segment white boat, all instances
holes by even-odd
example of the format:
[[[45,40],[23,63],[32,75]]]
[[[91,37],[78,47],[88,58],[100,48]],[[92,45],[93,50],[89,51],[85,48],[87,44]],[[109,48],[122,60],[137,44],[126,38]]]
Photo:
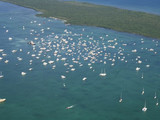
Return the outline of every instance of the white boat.
[[[26,72],[21,72],[21,75],[24,75],[22,76],[26,75]]]
[[[11,40],[14,38],[10,37],[7,39],[11,41]]]
[[[0,61],[1,60],[4,58],[0,57]]]
[[[3,52],[4,50],[5,49],[0,49],[0,52]]]
[[[141,69],[138,67],[136,67],[136,71],[139,71]]]
[[[156,106],[160,105],[159,104],[158,100],[157,98]]]
[[[47,64],[47,62],[43,62],[43,65],[46,66]]]
[[[63,86],[66,87],[66,85],[67,84],[63,83]]]
[[[7,64],[9,61],[10,60],[7,60],[3,61]]]
[[[104,69],[104,72],[102,72],[98,75],[103,77],[107,75]]]
[[[75,71],[75,68],[72,68],[71,71]]]
[[[141,94],[144,95],[144,87]]]
[[[36,44],[32,41],[31,41],[29,42],[28,43],[28,44],[33,45],[34,45]]]
[[[143,62],[140,60],[138,60],[138,63],[141,64]]]
[[[63,75],[62,76],[61,74],[61,78],[64,79],[67,77]]]
[[[0,99],[0,103],[4,102],[5,101],[7,100],[4,98],[2,99]]]
[[[4,77],[1,71],[0,73],[0,78],[3,78]]]
[[[22,58],[18,57],[16,58],[20,61],[24,60]]]
[[[81,80],[85,81],[87,78],[85,77]]]
[[[134,53],[138,51],[135,49],[131,51]]]
[[[143,73],[142,74],[141,78],[143,79],[144,78]]]
[[[150,67],[150,65],[146,65],[146,67]]]
[[[2,55],[3,57],[8,55],[4,53]]]
[[[142,109],[143,112],[146,112],[147,111],[146,102],[146,100],[144,106]]]
[[[52,64],[54,63],[54,61],[50,61],[47,63]]]
[[[70,109],[74,107],[75,107],[75,105],[71,105],[71,106],[66,107],[66,109]]]
[[[154,99],[156,99],[157,98],[156,93],[155,91],[155,94]]]
[[[16,50],[12,50],[12,53],[16,53],[18,51]]]
[[[34,68],[29,68],[29,71],[32,71],[33,69]]]
[[[123,99],[122,98],[122,93],[121,93],[119,101],[121,103]]]

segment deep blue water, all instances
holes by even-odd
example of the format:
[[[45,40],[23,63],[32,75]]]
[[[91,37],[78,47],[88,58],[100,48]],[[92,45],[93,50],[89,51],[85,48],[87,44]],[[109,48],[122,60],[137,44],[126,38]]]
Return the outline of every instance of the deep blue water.
[[[75,0],[73,1],[87,2],[97,4],[103,5],[107,5],[116,7],[124,9],[134,10],[139,11],[147,12],[155,14],[160,14],[160,0]]]
[[[7,98],[6,102],[0,104],[0,120],[83,120],[154,120],[159,120],[160,107],[156,105],[160,95],[160,60],[160,49],[159,40],[131,34],[124,33],[106,29],[94,27],[79,26],[67,25],[62,21],[56,19],[36,17],[37,12],[31,9],[25,8],[7,3],[0,2],[0,16],[2,16],[0,20],[0,49],[4,49],[0,53],[0,70],[5,77],[0,78],[0,98]],[[141,111],[146,100],[148,110],[145,112]],[[99,76],[100,72],[105,70],[107,75],[104,77]],[[33,41],[36,45],[33,46],[28,44],[26,43]],[[72,105],[75,106],[71,109],[67,109],[65,108]],[[22,77],[21,72],[26,72],[26,75]],[[120,103],[119,101],[121,94],[123,101]],[[61,75],[67,76],[62,80]],[[136,69],[137,67],[141,69],[138,72]],[[49,61],[55,61],[50,65]],[[144,95],[141,94],[144,87]],[[88,78],[84,82],[84,77]],[[155,93],[156,91],[156,98],[154,99]],[[5,60],[9,60],[8,64]],[[46,66],[42,65],[48,63]],[[16,50],[15,54],[13,50]]]

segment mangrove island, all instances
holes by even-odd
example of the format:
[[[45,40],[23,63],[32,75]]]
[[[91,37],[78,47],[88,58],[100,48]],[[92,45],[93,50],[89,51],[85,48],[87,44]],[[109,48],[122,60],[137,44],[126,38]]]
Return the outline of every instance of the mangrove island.
[[[117,8],[108,6],[98,5],[82,2],[67,1],[51,0],[0,0],[1,1],[7,2],[34,9],[43,13],[37,15],[37,16],[46,17],[53,17],[61,19],[66,20],[66,23],[69,23],[75,25],[80,25],[93,26],[106,28],[116,30],[118,31],[131,33],[159,39],[160,37],[160,16],[143,12],[140,12],[122,9]]]

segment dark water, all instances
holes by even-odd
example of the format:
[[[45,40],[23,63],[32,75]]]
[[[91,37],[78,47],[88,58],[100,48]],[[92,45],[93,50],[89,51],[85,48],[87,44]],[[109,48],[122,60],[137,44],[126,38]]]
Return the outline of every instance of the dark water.
[[[0,120],[83,120],[153,120],[159,120],[160,107],[156,106],[160,93],[160,60],[160,49],[159,40],[144,37],[131,34],[123,33],[96,27],[75,26],[63,24],[63,21],[49,18],[40,18],[35,16],[36,12],[33,10],[6,3],[0,1],[0,16],[2,16],[0,20],[0,49],[4,49],[0,53],[0,57],[3,58],[0,62],[0,70],[5,77],[0,78],[0,98],[7,98],[6,102],[0,104]],[[148,110],[145,112],[141,111],[146,100]],[[104,77],[99,76],[100,72],[105,70],[107,75]],[[34,46],[27,44],[29,41],[33,41],[36,45]],[[122,93],[123,102],[119,103],[119,100]],[[65,108],[72,105],[75,106],[71,109],[67,109]],[[21,72],[26,72],[25,76],[21,76]],[[67,76],[62,80],[61,75]],[[143,96],[142,94],[143,87],[145,92]],[[54,61],[53,64],[49,64],[50,61]],[[137,67],[139,67],[140,71],[136,71]],[[43,65],[44,63],[48,63],[47,66]],[[88,78],[84,82],[84,77]],[[154,99],[155,93],[156,91],[156,99]],[[18,50],[14,54],[14,50]],[[33,70],[28,70],[33,67]],[[7,59],[9,62],[5,63]],[[137,52],[134,52],[136,48]],[[143,78],[141,78],[143,73]]]
[[[134,10],[137,11],[141,11],[151,13],[160,15],[160,0],[75,0],[73,1],[87,2],[97,4],[103,5],[107,5],[116,7],[124,9]]]

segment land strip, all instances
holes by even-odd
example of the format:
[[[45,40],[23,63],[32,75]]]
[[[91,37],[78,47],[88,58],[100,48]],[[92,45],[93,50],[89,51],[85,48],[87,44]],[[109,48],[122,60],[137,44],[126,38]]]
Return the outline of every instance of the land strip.
[[[143,12],[139,12],[135,11],[121,9],[113,7],[100,5],[96,5],[87,3],[73,2],[69,1],[69,2],[64,1],[52,0],[0,0],[1,1],[7,2],[34,9],[43,13],[36,16],[47,17],[54,17],[65,20],[69,23],[75,25],[81,25],[94,26],[106,28],[116,30],[118,31],[131,33],[145,36],[160,39],[160,16]]]

